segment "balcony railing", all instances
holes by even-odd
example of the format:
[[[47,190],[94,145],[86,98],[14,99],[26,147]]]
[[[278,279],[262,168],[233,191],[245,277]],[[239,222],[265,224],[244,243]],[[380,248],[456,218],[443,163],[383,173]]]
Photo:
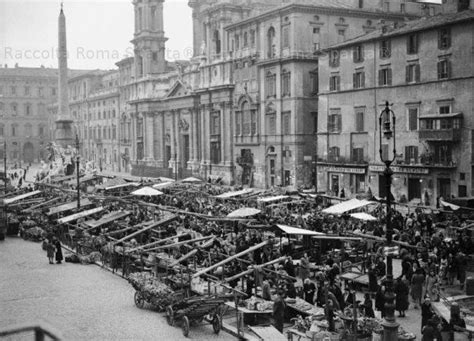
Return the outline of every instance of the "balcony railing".
[[[461,139],[461,130],[452,128],[450,129],[429,130],[425,129],[419,131],[419,138],[427,141],[440,142],[446,141],[449,142],[459,142]]]

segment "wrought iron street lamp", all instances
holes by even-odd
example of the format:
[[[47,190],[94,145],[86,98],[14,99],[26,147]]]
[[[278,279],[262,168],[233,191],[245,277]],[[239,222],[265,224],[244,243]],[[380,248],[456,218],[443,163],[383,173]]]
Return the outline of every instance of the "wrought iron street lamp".
[[[386,215],[386,240],[388,248],[392,246],[393,229],[391,225],[391,190],[392,176],[393,172],[390,167],[396,158],[396,136],[395,132],[396,126],[396,120],[394,112],[390,108],[390,104],[386,100],[385,107],[379,117],[379,151],[381,161],[385,164],[384,177],[385,177],[387,210]],[[395,317],[395,300],[393,274],[392,256],[389,250],[386,255],[387,259],[387,274],[386,278],[385,311],[384,332],[383,341],[398,341],[398,324]],[[393,155],[384,155],[381,142],[385,139],[389,145],[392,140],[393,148]]]
[[[80,172],[79,168],[80,164],[80,145],[78,135],[76,132],[76,137],[75,141],[76,147],[76,176],[77,184],[76,182],[77,190],[77,208],[80,209]]]

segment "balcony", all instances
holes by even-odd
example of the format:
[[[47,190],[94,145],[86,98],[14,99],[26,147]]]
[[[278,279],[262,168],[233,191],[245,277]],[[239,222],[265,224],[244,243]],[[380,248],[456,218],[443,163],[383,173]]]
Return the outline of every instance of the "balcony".
[[[426,130],[419,130],[419,138],[423,140],[434,142],[459,142],[461,139],[461,129],[457,129],[451,128],[452,129]]]
[[[318,164],[339,165],[349,165],[366,166],[368,165],[368,161],[361,159],[346,157],[329,156],[329,157],[325,159],[323,158],[318,158]]]
[[[420,124],[419,137],[421,139],[430,142],[459,142],[461,139],[461,134],[463,115],[462,113],[452,113],[450,114],[442,114],[423,116],[419,117]]]

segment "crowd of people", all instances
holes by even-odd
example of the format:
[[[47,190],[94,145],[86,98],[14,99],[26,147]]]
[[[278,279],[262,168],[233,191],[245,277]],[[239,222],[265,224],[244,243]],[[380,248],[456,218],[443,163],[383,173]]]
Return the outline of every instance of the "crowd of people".
[[[386,284],[384,280],[386,273],[384,246],[386,212],[383,203],[370,207],[370,212],[378,221],[371,222],[354,219],[346,214],[339,216],[325,214],[321,210],[328,205],[325,199],[296,195],[289,196],[288,200],[266,205],[256,200],[263,195],[274,195],[276,192],[250,193],[244,198],[221,200],[214,197],[230,189],[207,184],[196,186],[174,186],[163,189],[164,195],[140,199],[138,203],[127,197],[115,200],[107,193],[97,192],[91,197],[106,209],[100,214],[121,210],[129,210],[133,213],[123,220],[125,225],[134,226],[143,222],[158,219],[163,210],[168,210],[179,217],[162,228],[162,236],[187,233],[181,240],[210,236],[216,237],[209,249],[197,252],[196,263],[208,266],[269,239],[273,242],[230,263],[221,269],[218,275],[222,278],[228,278],[249,269],[255,270],[246,275],[244,290],[248,296],[259,295],[266,299],[272,299],[271,288],[277,293],[274,316],[277,329],[282,330],[285,307],[284,297],[293,298],[299,296],[309,303],[325,308],[329,324],[329,330],[334,330],[334,312],[341,312],[355,304],[366,317],[374,317],[377,310],[384,317]],[[394,284],[396,310],[400,318],[404,318],[409,307],[420,309],[424,340],[431,340],[438,330],[438,323],[429,303],[440,300],[441,288],[447,285],[458,285],[461,290],[465,285],[469,256],[472,252],[471,231],[467,223],[454,214],[428,212],[420,208],[414,208],[412,212],[404,215],[396,210],[392,211],[393,238],[400,246],[401,271]],[[308,237],[295,244],[282,237],[281,233],[273,227],[277,224],[288,225],[337,236],[370,236],[353,242],[330,241],[316,245]],[[346,264],[359,263],[369,278],[369,288],[362,300],[357,298],[355,287],[349,283],[344,284],[340,277]],[[49,261],[59,263],[63,260],[58,236],[49,235],[46,249]],[[224,218],[231,212],[244,207],[257,208],[262,211],[248,220],[232,221]],[[152,231],[146,231],[130,241],[139,244],[147,244],[153,241]],[[100,235],[118,228],[110,224],[104,227],[87,231],[91,235]],[[443,328],[448,329],[463,325],[462,317],[455,315]],[[287,257],[268,271],[259,266],[280,257]],[[174,251],[174,257],[178,258],[190,251],[185,245]],[[229,283],[234,288],[238,286],[237,278]],[[45,221],[54,231],[54,221]],[[124,230],[123,235],[116,235],[117,240],[129,232]],[[63,201],[68,202],[67,194]]]

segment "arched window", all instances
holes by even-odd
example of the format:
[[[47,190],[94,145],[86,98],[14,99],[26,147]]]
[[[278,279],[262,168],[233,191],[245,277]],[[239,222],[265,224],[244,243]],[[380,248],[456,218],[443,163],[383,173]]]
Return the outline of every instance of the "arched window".
[[[250,107],[248,101],[246,101],[242,103],[241,108],[243,124],[242,125],[242,135],[250,135],[250,127],[251,123],[250,112]]]
[[[213,37],[214,43],[214,47],[216,55],[221,53],[221,44],[220,33],[217,29],[216,31],[215,29]]]
[[[275,31],[274,27],[270,27],[267,33],[267,41],[268,57],[270,58],[274,58],[276,54],[275,32]]]
[[[276,75],[269,71],[266,75],[265,84],[265,89],[266,97],[274,97],[276,94]]]
[[[339,23],[342,24],[346,23],[345,22],[345,19],[342,17],[339,18]]]
[[[11,106],[11,111],[13,116],[16,116],[18,113],[18,107],[17,103],[12,103]]]

